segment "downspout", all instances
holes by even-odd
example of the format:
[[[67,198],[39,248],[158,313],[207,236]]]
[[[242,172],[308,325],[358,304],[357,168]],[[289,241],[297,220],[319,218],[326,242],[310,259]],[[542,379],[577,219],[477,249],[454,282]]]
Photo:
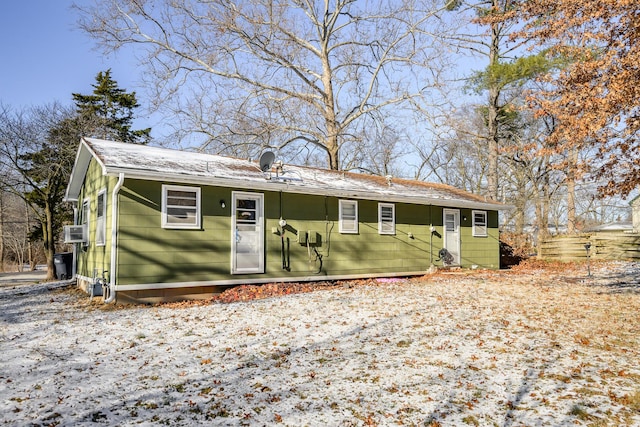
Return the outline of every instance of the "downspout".
[[[283,217],[283,193],[281,189],[279,196],[279,204],[280,206],[279,210],[280,216],[279,223],[280,229],[281,247],[282,269],[290,272],[290,266],[288,261],[288,257],[289,253],[285,247],[285,233],[286,221]]]
[[[116,282],[117,241],[118,195],[120,190],[124,182],[124,173],[120,173],[118,176],[118,180],[112,192],[112,214],[111,247],[111,253],[109,277],[109,295],[105,298],[104,302],[108,304],[115,301],[116,293],[115,287]]]
[[[430,268],[432,268],[434,264],[433,263],[433,236],[435,229],[433,225],[433,214],[432,205],[430,205],[429,208],[430,229]]]
[[[73,255],[72,256],[72,277],[76,279],[77,271],[77,258],[78,254],[77,251],[79,244],[74,242],[72,251]],[[72,202],[73,214],[73,224],[76,225],[78,220],[78,201]],[[77,278],[76,280],[76,286],[77,284]]]

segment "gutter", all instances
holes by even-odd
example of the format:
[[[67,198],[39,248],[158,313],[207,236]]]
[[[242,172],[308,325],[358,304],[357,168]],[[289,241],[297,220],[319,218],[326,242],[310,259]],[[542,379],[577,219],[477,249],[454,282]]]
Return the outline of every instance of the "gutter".
[[[105,298],[104,302],[108,304],[115,301],[116,295],[116,278],[117,256],[117,228],[118,224],[117,220],[118,216],[118,194],[124,182],[125,177],[124,173],[119,173],[117,182],[112,193],[112,215],[111,238],[111,253],[109,277],[109,295]]]
[[[128,178],[163,182],[168,181],[186,184],[228,187],[243,189],[269,191],[284,191],[288,193],[328,196],[342,198],[358,199],[424,205],[431,205],[445,207],[503,211],[514,210],[513,206],[500,203],[470,200],[412,196],[357,190],[339,189],[335,188],[329,189],[308,186],[290,185],[290,183],[283,183],[271,181],[251,180],[239,180],[231,178],[226,178],[207,176],[199,176],[180,174],[164,174],[160,176],[156,173],[127,168],[115,167],[110,167],[106,174],[112,176],[119,174],[127,173]]]

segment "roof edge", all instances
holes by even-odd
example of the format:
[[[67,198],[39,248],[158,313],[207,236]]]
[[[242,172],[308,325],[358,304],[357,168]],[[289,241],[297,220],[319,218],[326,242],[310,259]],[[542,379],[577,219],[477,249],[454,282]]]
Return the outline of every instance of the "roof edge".
[[[230,178],[195,177],[191,175],[173,174],[157,174],[153,172],[143,172],[126,168],[108,167],[105,175],[116,176],[123,172],[128,179],[154,180],[159,182],[166,181],[176,182],[184,184],[214,185],[266,191],[285,191],[290,193],[327,196],[367,200],[376,200],[390,202],[440,206],[499,211],[514,210],[513,206],[495,202],[486,202],[456,199],[452,200],[433,198],[399,196],[391,197],[387,194],[376,194],[369,191],[351,191],[332,189],[323,190],[292,186],[285,182],[271,181],[265,180],[264,184],[252,182],[249,186],[245,180],[238,180]]]
[[[69,202],[78,201],[79,196],[91,159],[94,157],[101,167],[103,175],[107,175],[107,168],[89,144],[89,138],[81,137],[73,168],[71,172],[68,185],[63,200]]]

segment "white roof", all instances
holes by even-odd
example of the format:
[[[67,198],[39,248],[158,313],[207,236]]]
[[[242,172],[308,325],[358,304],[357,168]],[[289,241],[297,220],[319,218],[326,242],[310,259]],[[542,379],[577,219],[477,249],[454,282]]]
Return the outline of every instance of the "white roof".
[[[611,222],[586,228],[585,231],[622,231],[633,230],[633,225],[629,222]]]
[[[124,174],[125,178],[132,178],[159,181],[230,187],[246,189],[332,196],[337,197],[408,203],[489,210],[504,210],[510,207],[447,185],[353,173],[290,165],[285,164],[282,171],[276,172],[275,168],[268,172],[262,172],[257,163],[252,161],[207,154],[89,138],[82,138],[66,194],[66,200],[77,201],[90,160],[94,157],[102,168],[104,175],[113,176]]]

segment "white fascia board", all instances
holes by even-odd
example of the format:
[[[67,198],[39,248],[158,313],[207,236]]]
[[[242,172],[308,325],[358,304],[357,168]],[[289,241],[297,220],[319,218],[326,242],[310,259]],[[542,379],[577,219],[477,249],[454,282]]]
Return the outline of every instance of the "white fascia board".
[[[255,181],[242,180],[227,178],[198,176],[179,174],[163,174],[126,168],[108,167],[106,175],[116,176],[123,172],[127,178],[134,179],[175,182],[185,184],[239,188],[240,189],[270,191],[279,191],[291,193],[377,201],[460,208],[478,209],[496,211],[512,210],[510,205],[501,205],[457,199],[445,199],[407,196],[327,188],[307,187],[273,180]]]
[[[77,202],[88,168],[92,158],[95,158],[101,167],[103,175],[107,175],[107,169],[105,165],[82,137],[80,143],[67,188],[63,200],[69,202]]]

